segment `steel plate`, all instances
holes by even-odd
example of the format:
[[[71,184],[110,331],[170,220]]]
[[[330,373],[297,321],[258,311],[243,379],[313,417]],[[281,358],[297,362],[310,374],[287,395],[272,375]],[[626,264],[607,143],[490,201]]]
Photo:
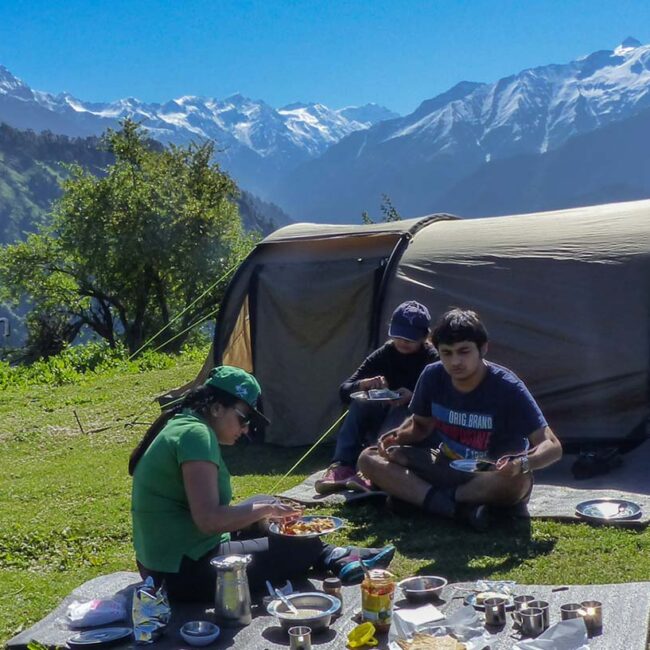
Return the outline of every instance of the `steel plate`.
[[[368,391],[359,391],[351,393],[350,398],[354,400],[361,400],[377,402],[388,402],[400,399],[401,395],[397,392],[386,389],[372,389]]]
[[[450,461],[449,466],[452,468],[462,472],[471,473],[482,473],[488,471],[494,471],[497,467],[490,463],[488,469],[481,469],[480,465],[485,462],[479,459],[458,459]]]
[[[576,507],[576,515],[590,521],[599,523],[603,523],[634,520],[639,518],[642,513],[641,507],[636,503],[625,499],[601,498],[589,500],[579,503]]]
[[[475,593],[471,593],[465,597],[464,601],[466,605],[470,605],[476,609],[483,612],[485,608],[484,604],[476,602],[477,594]],[[501,596],[507,599],[506,604],[506,610],[511,611],[514,607],[514,596],[511,594],[501,594]]]
[[[310,533],[298,535],[291,535],[281,532],[280,524],[276,522],[271,523],[269,527],[269,531],[274,534],[291,538],[313,538],[332,533],[343,527],[345,523],[343,519],[337,517],[321,515],[307,515],[299,518],[297,521],[309,522],[315,519],[329,518],[335,523],[332,527],[319,532]]]
[[[83,632],[76,635],[69,639],[68,643],[71,647],[94,646],[109,644],[132,635],[133,631],[131,628],[123,627],[108,627],[106,628],[100,628]]]

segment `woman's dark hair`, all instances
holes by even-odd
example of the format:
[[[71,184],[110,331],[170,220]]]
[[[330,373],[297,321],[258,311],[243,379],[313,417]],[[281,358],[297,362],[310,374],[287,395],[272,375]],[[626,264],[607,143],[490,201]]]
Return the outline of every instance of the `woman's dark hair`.
[[[432,333],[432,340],[435,347],[438,348],[440,344],[452,345],[464,341],[474,342],[480,349],[488,340],[488,332],[475,311],[457,308],[453,308],[442,315],[435,327]]]
[[[220,404],[226,408],[234,406],[240,398],[218,388],[208,385],[202,385],[190,391],[177,403],[165,410],[161,414],[148,429],[141,440],[131,453],[128,465],[129,474],[133,476],[136,467],[140,459],[170,419],[184,409],[188,408],[202,415],[212,404]]]

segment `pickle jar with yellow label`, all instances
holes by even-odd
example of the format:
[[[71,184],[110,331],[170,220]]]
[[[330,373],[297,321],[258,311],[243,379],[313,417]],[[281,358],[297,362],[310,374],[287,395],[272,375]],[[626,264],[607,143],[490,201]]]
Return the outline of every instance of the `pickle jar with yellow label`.
[[[378,632],[386,632],[390,628],[395,590],[396,585],[394,576],[389,572],[385,570],[373,569],[365,576],[361,585],[362,615],[362,620],[372,622]]]

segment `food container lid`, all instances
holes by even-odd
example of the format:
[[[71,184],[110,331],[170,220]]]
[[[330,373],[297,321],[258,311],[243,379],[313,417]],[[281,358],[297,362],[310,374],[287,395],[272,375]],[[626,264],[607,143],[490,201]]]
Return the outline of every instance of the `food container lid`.
[[[214,558],[210,561],[211,565],[218,569],[235,569],[247,566],[251,559],[251,555],[230,555],[226,556],[219,556]]]
[[[342,587],[342,581],[337,577],[328,577],[323,582],[323,587],[326,588],[337,589]]]
[[[386,581],[393,582],[395,579],[395,575],[384,569],[373,569],[368,572],[368,576],[372,582],[377,582]]]
[[[373,647],[378,645],[378,640],[374,636],[376,631],[374,625],[370,622],[365,622],[352,629],[348,634],[348,646],[351,648],[359,648],[365,646],[369,646]]]

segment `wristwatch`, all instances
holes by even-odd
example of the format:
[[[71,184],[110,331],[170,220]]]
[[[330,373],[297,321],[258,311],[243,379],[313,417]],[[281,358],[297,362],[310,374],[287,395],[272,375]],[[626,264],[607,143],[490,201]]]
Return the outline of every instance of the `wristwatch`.
[[[529,460],[527,456],[522,456],[519,458],[519,462],[521,470],[521,474],[526,474],[530,473],[531,469],[529,464]]]

